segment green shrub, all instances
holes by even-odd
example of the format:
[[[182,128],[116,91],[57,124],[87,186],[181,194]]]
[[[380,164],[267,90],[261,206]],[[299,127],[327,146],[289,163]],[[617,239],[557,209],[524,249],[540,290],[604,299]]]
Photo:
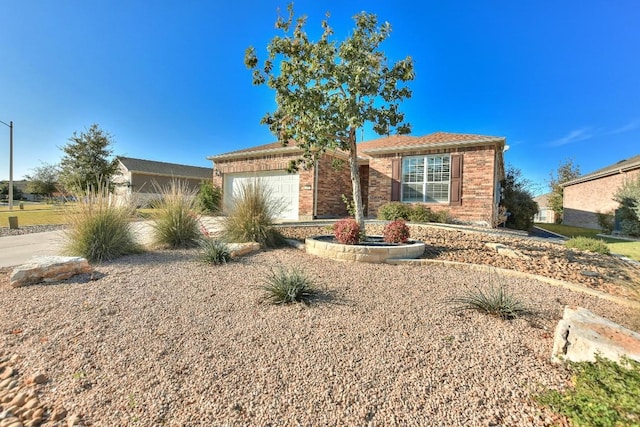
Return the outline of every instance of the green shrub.
[[[405,243],[409,240],[410,234],[409,229],[404,221],[400,220],[394,220],[386,225],[383,230],[383,240],[388,243]]]
[[[205,263],[217,265],[220,264],[226,264],[231,258],[231,253],[228,247],[224,242],[210,238],[205,238],[199,241],[199,260]]]
[[[451,222],[451,216],[449,211],[447,210],[440,210],[442,211],[434,212],[432,221],[438,223],[446,224],[447,223]]]
[[[355,219],[351,218],[345,218],[336,222],[333,227],[334,235],[337,241],[343,244],[351,245],[356,244],[360,241],[360,228],[358,223]]]
[[[220,188],[214,185],[212,181],[206,180],[208,181],[202,181],[197,193],[197,206],[202,213],[213,214],[219,212],[221,203],[222,193]]]
[[[519,316],[527,313],[527,310],[519,299],[509,293],[504,284],[496,285],[492,284],[489,288],[484,290],[477,287],[468,291],[460,297],[454,298],[452,302],[458,310],[475,310],[495,316],[505,320],[513,319]]]
[[[609,254],[610,250],[604,241],[592,238],[581,236],[568,239],[565,244],[566,248],[572,248],[592,252],[603,254]]]
[[[601,228],[602,232],[606,234],[611,234],[613,230],[614,226],[614,215],[610,213],[597,212],[596,215],[597,215],[598,223]]]
[[[172,248],[184,248],[196,246],[202,236],[199,224],[199,217],[196,212],[196,190],[189,188],[188,183],[177,179],[172,179],[170,183],[162,187],[156,184],[153,185],[162,198],[154,203],[155,210],[153,217],[153,239],[155,244]]]
[[[130,220],[134,211],[130,205],[117,203],[106,187],[101,187],[96,190],[90,189],[83,194],[79,194],[75,196],[78,201],[76,205],[68,211],[67,220],[69,227],[66,232],[65,251],[71,255],[84,257],[91,262],[101,262],[117,258],[124,255],[141,252],[141,248],[136,242]]]
[[[412,207],[410,211],[408,220],[412,222],[422,222],[420,223],[434,222],[435,215],[433,211],[428,207],[421,204],[417,204]]]
[[[409,220],[412,209],[410,205],[399,202],[389,202],[384,204],[378,209],[377,218],[383,220],[391,220],[400,219]]]
[[[569,362],[567,366],[573,375],[573,387],[562,393],[552,389],[535,398],[539,403],[548,407],[553,411],[567,417],[573,426],[640,426],[640,362],[627,359],[623,359],[621,364],[603,358],[596,353],[596,362]]]
[[[230,209],[227,216],[222,221],[222,233],[225,240],[229,242],[257,242],[264,247],[276,247],[281,245],[284,239],[280,233],[273,228],[274,220],[284,207],[282,201],[274,198],[271,189],[259,180],[241,184],[237,194],[233,197]]]
[[[281,268],[274,272],[265,280],[265,284],[262,288],[266,293],[265,300],[274,304],[285,304],[295,302],[303,302],[307,303],[317,292],[308,276],[300,270],[294,267],[290,270],[286,270]]]

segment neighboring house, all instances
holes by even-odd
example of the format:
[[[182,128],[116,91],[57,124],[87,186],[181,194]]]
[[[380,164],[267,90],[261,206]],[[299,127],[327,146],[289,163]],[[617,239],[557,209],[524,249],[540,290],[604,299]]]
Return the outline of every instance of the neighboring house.
[[[191,166],[123,157],[117,157],[119,172],[112,180],[116,185],[114,193],[121,197],[129,197],[134,193],[138,199],[137,203],[144,204],[159,197],[158,186],[163,187],[168,185],[174,178],[187,183],[190,188],[198,188],[203,180],[211,181],[213,170],[209,168]]]
[[[555,213],[549,205],[549,197],[552,193],[548,193],[536,197],[532,199],[538,204],[538,213],[534,217],[534,223],[555,223]]]
[[[27,192],[27,188],[29,184],[29,181],[25,180],[18,180],[20,181],[15,181],[13,182],[14,188],[20,191],[21,193],[21,200],[30,201],[36,201],[40,198],[38,196],[31,193]],[[15,194],[14,197],[15,199]]]
[[[563,224],[596,229],[600,229],[597,218],[597,213],[612,213],[619,207],[619,203],[613,199],[615,192],[626,182],[640,176],[640,155],[638,155],[574,179],[563,184]]]
[[[488,224],[495,217],[500,197],[500,184],[504,177],[503,152],[505,148],[505,138],[479,135],[438,132],[424,136],[390,136],[358,144],[359,167],[365,215],[375,217],[379,208],[388,202],[422,203],[436,211],[448,210],[453,217],[465,221]],[[292,220],[339,217],[348,215],[342,198],[343,194],[350,198],[352,191],[347,152],[337,151],[324,153],[314,168],[289,175],[286,170],[290,160],[300,158],[301,150],[293,143],[283,147],[279,142],[208,157],[214,164],[214,182],[223,188],[223,206],[227,208],[238,188],[246,182],[259,177],[286,206],[280,218]]]

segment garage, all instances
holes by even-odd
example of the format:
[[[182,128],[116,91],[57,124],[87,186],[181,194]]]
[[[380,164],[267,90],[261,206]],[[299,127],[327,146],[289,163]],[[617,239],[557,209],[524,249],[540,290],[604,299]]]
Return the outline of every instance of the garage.
[[[237,195],[244,184],[245,185],[260,180],[266,187],[270,189],[272,197],[281,202],[282,208],[282,212],[278,215],[278,219],[287,220],[297,220],[299,213],[298,209],[299,203],[299,174],[290,174],[285,170],[280,170],[257,173],[237,173],[225,174],[224,179],[224,203],[225,209],[231,206],[233,196]]]

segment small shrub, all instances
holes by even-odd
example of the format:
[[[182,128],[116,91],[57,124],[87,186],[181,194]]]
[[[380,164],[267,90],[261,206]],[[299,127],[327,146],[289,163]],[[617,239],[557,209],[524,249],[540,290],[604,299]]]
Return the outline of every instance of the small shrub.
[[[222,195],[221,189],[213,184],[212,182],[207,180],[202,182],[196,196],[197,200],[196,204],[199,210],[203,213],[212,214],[216,213],[220,210],[220,206]]]
[[[360,240],[360,229],[359,225],[355,219],[350,218],[346,218],[338,221],[334,224],[333,229],[335,238],[339,242],[343,244],[357,244]]]
[[[623,235],[638,237],[640,236],[640,222],[632,218],[625,218],[620,221],[620,225],[621,231]]]
[[[394,220],[386,225],[383,230],[383,240],[388,243],[405,243],[409,240],[410,234],[409,229],[405,222],[401,220]]]
[[[222,221],[222,232],[225,240],[231,242],[257,242],[264,247],[276,247],[281,245],[284,239],[280,233],[273,228],[274,220],[283,208],[282,201],[274,198],[270,188],[260,180],[241,184],[238,194],[233,196],[232,205],[228,214]]]
[[[521,301],[508,292],[504,284],[496,285],[492,284],[487,290],[476,288],[469,290],[465,294],[460,297],[452,299],[452,302],[458,310],[475,310],[495,316],[505,320],[513,319],[523,314],[528,313]]]
[[[602,232],[606,234],[610,234],[613,232],[614,224],[615,219],[613,214],[609,213],[596,212],[598,223],[601,228]]]
[[[153,225],[154,231],[153,235],[154,243],[172,248],[184,248],[196,246],[201,237],[199,222],[199,217],[196,213],[196,190],[190,189],[187,182],[176,179],[172,179],[170,183],[162,187],[154,183],[157,192],[161,195],[161,199],[155,202],[156,211],[153,216]]]
[[[413,206],[409,214],[408,220],[412,222],[418,222],[425,223],[434,221],[435,216],[431,209],[421,204],[418,204]]]
[[[548,407],[553,411],[567,417],[573,426],[636,426],[640,424],[640,401],[638,397],[640,390],[640,362],[624,358],[620,364],[603,358],[596,353],[596,362],[569,362],[567,366],[573,375],[573,387],[563,392],[551,390],[535,398],[539,403]]]
[[[447,210],[440,210],[442,211],[435,212],[433,216],[433,222],[445,224],[451,222],[451,216],[449,211]]]
[[[204,263],[217,265],[220,264],[226,264],[231,258],[231,254],[229,248],[225,243],[215,239],[207,238],[200,240],[199,245],[200,250],[199,259]]]
[[[71,255],[84,257],[90,262],[100,262],[114,259],[124,255],[141,252],[141,248],[136,242],[130,220],[134,210],[130,205],[117,203],[106,187],[100,186],[97,190],[89,189],[83,194],[75,196],[78,201],[76,205],[70,209],[67,215],[67,221],[70,225],[66,232],[66,252]]]
[[[606,244],[606,243],[601,240],[596,239],[582,236],[578,236],[570,239],[566,241],[565,245],[567,248],[571,248],[602,254],[609,254],[610,250]]]
[[[281,268],[274,272],[265,280],[265,284],[262,288],[266,293],[265,301],[275,304],[285,304],[295,302],[303,302],[307,303],[317,292],[308,276],[298,269],[294,268],[287,270]]]
[[[410,215],[412,210],[411,205],[405,204],[401,202],[388,202],[381,206],[378,210],[377,217],[382,220],[392,220],[399,219],[410,220]]]

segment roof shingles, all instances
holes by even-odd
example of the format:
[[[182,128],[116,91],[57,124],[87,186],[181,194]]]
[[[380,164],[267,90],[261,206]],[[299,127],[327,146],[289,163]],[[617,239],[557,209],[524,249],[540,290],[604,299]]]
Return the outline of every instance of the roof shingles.
[[[208,168],[192,166],[170,163],[123,157],[119,156],[117,158],[129,172],[133,172],[169,176],[174,176],[178,178],[195,178],[210,179],[213,173],[212,169]]]

